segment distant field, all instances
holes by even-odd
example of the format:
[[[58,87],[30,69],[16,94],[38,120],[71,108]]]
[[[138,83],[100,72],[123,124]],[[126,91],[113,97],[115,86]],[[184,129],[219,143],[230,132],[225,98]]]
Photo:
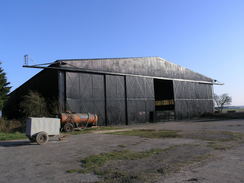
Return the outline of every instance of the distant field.
[[[222,112],[225,113],[229,112],[227,111],[233,112],[231,111],[236,112],[244,112],[244,106],[228,106],[224,107],[224,108]]]
[[[244,108],[226,108],[228,109],[223,109],[223,112],[233,111],[238,112],[244,112]]]

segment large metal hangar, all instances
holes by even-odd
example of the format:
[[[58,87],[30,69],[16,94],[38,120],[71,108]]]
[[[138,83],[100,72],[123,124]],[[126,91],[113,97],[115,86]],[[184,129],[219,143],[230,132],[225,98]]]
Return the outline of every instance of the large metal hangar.
[[[17,117],[19,109],[17,104],[21,102],[21,96],[25,95],[29,90],[37,91],[49,101],[57,99],[59,107],[61,112],[70,111],[78,113],[85,112],[94,113],[99,116],[99,125],[129,124],[152,121],[190,118],[204,114],[213,112],[214,107],[213,98],[213,88],[214,80],[208,77],[167,61],[158,57],[139,57],[137,58],[117,58],[95,59],[80,59],[58,60],[50,64],[46,67],[42,65],[25,66],[35,68],[43,68],[43,70],[11,93],[7,107],[10,112],[6,115]]]

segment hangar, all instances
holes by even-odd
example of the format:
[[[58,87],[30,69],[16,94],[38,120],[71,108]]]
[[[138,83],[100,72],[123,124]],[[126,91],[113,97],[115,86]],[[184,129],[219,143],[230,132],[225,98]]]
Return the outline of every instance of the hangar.
[[[45,66],[41,64],[33,66],[26,65],[25,67],[38,68],[43,68],[43,70],[19,87],[10,94],[6,109],[9,109],[7,115],[11,117],[18,117],[19,110],[18,105],[21,101],[21,96],[25,95],[30,90],[37,91],[48,100],[57,100],[61,112],[70,111],[78,113],[85,112],[94,113],[99,116],[99,125],[106,125],[129,124],[152,121],[180,119],[190,118],[204,114],[213,112],[214,107],[213,96],[213,85],[215,81],[208,77],[167,61],[159,57],[138,57],[134,58],[115,58],[93,59],[74,59],[58,60]]]

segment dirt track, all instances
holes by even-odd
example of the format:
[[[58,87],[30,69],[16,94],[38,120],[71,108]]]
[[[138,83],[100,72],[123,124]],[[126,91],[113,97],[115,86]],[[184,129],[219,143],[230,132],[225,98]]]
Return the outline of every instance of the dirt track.
[[[206,141],[194,136],[188,136],[180,138],[152,139],[133,136],[112,135],[110,134],[93,133],[87,134],[70,136],[62,141],[52,141],[45,145],[41,146],[24,141],[0,142],[0,182],[34,182],[38,183],[45,182],[92,182],[101,181],[102,178],[92,173],[83,174],[79,173],[67,173],[66,171],[72,169],[79,169],[81,165],[80,160],[90,155],[114,151],[124,150],[124,149],[138,152],[145,151],[156,148],[164,149],[172,146],[185,144],[183,146],[192,145],[205,145]],[[239,182],[243,182],[244,178],[244,144],[239,143],[228,150],[211,150],[214,157],[198,164],[194,163],[183,167],[179,170],[171,172],[170,174],[157,176],[156,182]],[[244,133],[244,120],[230,120],[228,121],[216,121],[208,122],[204,121],[158,123],[129,126],[129,128],[152,129],[165,129],[178,130],[185,134],[190,134],[197,131],[212,131],[216,132],[223,131],[240,132]],[[135,162],[137,167],[134,171],[139,171],[148,165],[144,163],[148,161],[152,168],[158,167],[157,163],[152,160],[160,157],[153,158],[149,158],[142,161],[128,161],[122,168],[129,166],[133,167]],[[192,151],[185,149],[185,154],[190,153],[201,153],[210,150],[205,148],[192,148]],[[184,150],[180,147],[178,151],[172,151],[171,154],[175,153],[174,157],[180,157]],[[123,162],[119,163],[115,162],[110,162],[110,166],[122,166]],[[168,162],[174,163],[173,160]]]

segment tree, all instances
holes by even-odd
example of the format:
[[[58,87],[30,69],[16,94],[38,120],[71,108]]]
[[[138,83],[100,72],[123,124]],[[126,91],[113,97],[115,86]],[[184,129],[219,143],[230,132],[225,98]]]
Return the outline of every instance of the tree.
[[[6,102],[8,97],[7,96],[11,88],[9,85],[11,83],[7,82],[6,74],[1,67],[0,65],[0,110],[2,110],[5,102]],[[0,64],[1,66],[1,61]]]
[[[214,100],[219,112],[222,112],[224,106],[227,105],[231,104],[232,100],[232,98],[226,93],[220,95],[214,94]]]

